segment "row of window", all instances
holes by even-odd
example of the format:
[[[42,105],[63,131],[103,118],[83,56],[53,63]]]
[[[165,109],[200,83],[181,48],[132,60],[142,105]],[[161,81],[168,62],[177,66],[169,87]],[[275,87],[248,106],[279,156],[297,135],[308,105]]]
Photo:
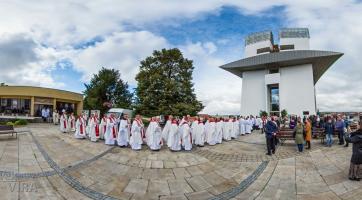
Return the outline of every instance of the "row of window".
[[[281,50],[291,50],[295,48],[294,45],[280,45],[278,48],[277,45],[274,45],[273,48],[275,49],[270,49],[272,48],[268,47],[257,49],[257,54],[265,53],[269,53],[273,51],[273,52]]]

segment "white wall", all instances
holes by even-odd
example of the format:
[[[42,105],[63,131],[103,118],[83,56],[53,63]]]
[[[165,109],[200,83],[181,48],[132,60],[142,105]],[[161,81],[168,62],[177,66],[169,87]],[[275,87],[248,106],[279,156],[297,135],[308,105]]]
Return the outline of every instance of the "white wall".
[[[260,70],[256,71],[253,71],[243,72],[242,88],[241,107],[241,115],[250,115],[250,114],[254,115],[259,114],[260,109],[261,110],[266,110],[266,91],[265,78],[266,70]]]
[[[310,114],[316,114],[315,95],[313,76],[313,71],[312,64],[305,64],[307,65],[302,65],[280,68],[280,82],[279,86],[280,104],[280,110],[286,109],[289,114],[293,114],[302,115],[302,111],[309,111]]]
[[[263,48],[267,47],[272,48],[272,43],[268,40],[264,41],[262,41],[245,46],[245,50],[244,55],[245,58],[248,57],[259,55],[261,55],[262,54],[257,54],[257,49]],[[270,52],[265,52],[268,53]]]
[[[309,50],[310,48],[309,42],[309,38],[280,38],[279,46],[280,45],[294,45],[294,50]]]

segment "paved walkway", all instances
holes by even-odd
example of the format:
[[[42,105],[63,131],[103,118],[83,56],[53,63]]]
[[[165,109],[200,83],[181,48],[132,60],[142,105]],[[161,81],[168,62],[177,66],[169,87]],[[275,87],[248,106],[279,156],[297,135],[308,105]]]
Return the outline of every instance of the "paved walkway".
[[[351,147],[346,148],[336,145],[331,148],[324,147],[317,141],[313,141],[312,150],[297,154],[295,147],[291,142],[279,147],[276,154],[271,157],[265,155],[265,145],[264,136],[256,132],[250,135],[219,145],[195,148],[190,152],[170,152],[166,147],[157,152],[150,151],[145,147],[140,151],[133,151],[129,148],[109,147],[100,142],[94,143],[87,140],[76,140],[69,134],[61,134],[55,126],[48,124],[31,124],[24,128],[32,132],[19,134],[18,139],[10,139],[6,136],[0,136],[0,189],[1,199],[178,199],[361,199],[362,193],[362,183],[347,180]]]

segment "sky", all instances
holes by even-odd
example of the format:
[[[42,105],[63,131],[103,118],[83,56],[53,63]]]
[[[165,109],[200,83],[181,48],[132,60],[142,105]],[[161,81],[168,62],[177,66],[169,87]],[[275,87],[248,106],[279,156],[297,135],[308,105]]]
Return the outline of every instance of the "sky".
[[[240,107],[242,80],[238,77],[219,68],[220,65],[243,58],[244,46],[244,37],[248,34],[259,31],[272,30],[275,36],[280,28],[289,27],[309,27],[311,49],[336,51],[345,53],[322,77],[316,85],[317,106],[320,111],[362,111],[362,66],[361,62],[362,52],[362,2],[347,0],[261,0],[257,1],[249,0],[131,0],[103,0],[91,1],[85,0],[39,1],[17,0],[1,0],[0,5],[0,81],[10,85],[29,85],[55,88],[78,92],[82,92],[92,76],[102,67],[119,69],[121,76],[133,89],[138,85],[134,78],[139,69],[139,62],[157,50],[164,48],[179,48],[185,57],[194,61],[193,81],[197,97],[205,107],[202,113],[215,114],[240,114]]]

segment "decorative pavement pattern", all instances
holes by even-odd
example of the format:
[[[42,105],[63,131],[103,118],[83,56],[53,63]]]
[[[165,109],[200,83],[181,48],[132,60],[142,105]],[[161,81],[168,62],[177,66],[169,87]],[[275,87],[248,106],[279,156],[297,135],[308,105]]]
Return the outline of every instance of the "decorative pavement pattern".
[[[49,124],[29,124],[16,139],[5,135],[0,136],[0,187],[1,199],[361,199],[362,193],[362,183],[349,181],[347,177],[352,147],[346,148],[336,145],[330,148],[325,147],[316,140],[312,142],[312,150],[297,154],[295,146],[291,140],[278,148],[276,154],[270,157],[265,155],[265,140],[263,135],[258,132],[218,145],[195,148],[190,152],[170,152],[166,147],[155,153],[144,146],[142,151],[133,151],[128,148],[113,147],[105,145],[101,142],[93,143],[87,140],[75,140],[71,134],[61,134],[56,126]]]

